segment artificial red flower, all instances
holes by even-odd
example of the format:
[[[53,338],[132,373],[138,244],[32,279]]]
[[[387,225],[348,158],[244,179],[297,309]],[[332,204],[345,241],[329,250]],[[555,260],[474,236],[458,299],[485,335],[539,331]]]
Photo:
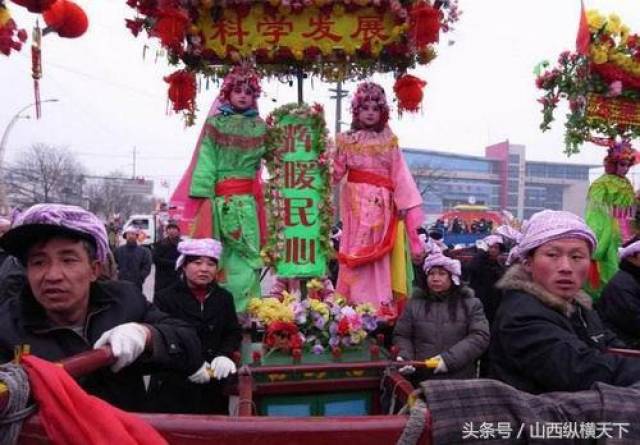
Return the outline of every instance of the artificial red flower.
[[[144,22],[140,19],[130,20],[132,19],[125,19],[126,25],[126,27],[130,29],[132,33],[136,38],[138,34],[139,34],[144,25]]]
[[[181,8],[161,8],[157,14],[157,19],[153,27],[150,32],[150,36],[159,37],[164,46],[170,48],[180,47],[186,35],[188,27],[191,25],[187,11]]]
[[[339,335],[344,336],[349,335],[350,329],[349,322],[347,318],[343,317],[338,323],[337,331]]]

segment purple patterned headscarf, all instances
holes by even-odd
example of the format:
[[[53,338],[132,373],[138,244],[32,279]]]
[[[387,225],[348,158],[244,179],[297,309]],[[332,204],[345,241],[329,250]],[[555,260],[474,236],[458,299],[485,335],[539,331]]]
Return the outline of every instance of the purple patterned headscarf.
[[[482,240],[486,245],[490,247],[496,244],[504,244],[503,238],[499,235],[490,235],[482,239]]]
[[[194,256],[199,257],[203,256],[212,258],[219,260],[222,253],[222,244],[217,240],[209,238],[204,238],[202,239],[191,239],[182,241],[178,244],[177,248],[181,255],[178,258],[176,262],[176,270],[180,269],[184,263],[187,256]]]
[[[522,234],[515,228],[509,225],[505,224],[500,226],[495,229],[495,234],[501,236],[505,239],[513,241],[518,242]]]
[[[459,260],[453,259],[442,254],[440,248],[436,245],[427,256],[423,264],[423,269],[426,275],[434,267],[441,267],[451,274],[451,279],[455,285],[460,285],[461,268],[461,264]]]
[[[55,204],[36,204],[18,215],[13,222],[12,228],[2,238],[2,244],[5,249],[16,256],[22,256],[31,245],[29,239],[35,239],[38,233],[44,233],[48,227],[50,229],[59,228],[61,233],[73,234],[94,242],[98,260],[105,261],[109,250],[106,231],[103,222],[94,214],[78,206]],[[53,237],[56,231],[51,231]]]
[[[564,211],[544,210],[535,214],[527,221],[522,225],[522,235],[518,243],[510,252],[507,261],[508,265],[526,258],[529,252],[550,241],[567,238],[576,238],[585,240],[589,244],[590,253],[596,249],[597,243],[595,235],[582,218],[572,213]]]

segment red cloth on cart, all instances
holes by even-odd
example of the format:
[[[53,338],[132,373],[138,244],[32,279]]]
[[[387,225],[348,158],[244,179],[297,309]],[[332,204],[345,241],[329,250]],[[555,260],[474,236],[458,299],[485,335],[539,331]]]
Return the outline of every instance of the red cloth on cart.
[[[49,440],[55,445],[154,445],[167,444],[166,440],[152,427],[139,417],[114,407],[104,401],[85,392],[62,367],[31,355],[27,355],[22,358],[21,363],[28,374],[32,396],[38,404],[41,420]]]

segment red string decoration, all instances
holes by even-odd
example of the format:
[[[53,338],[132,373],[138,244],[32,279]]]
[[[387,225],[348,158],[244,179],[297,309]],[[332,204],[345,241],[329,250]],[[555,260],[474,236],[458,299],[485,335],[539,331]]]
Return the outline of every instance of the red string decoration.
[[[31,13],[41,13],[45,11],[57,1],[55,0],[13,0],[13,2],[28,9]]]
[[[66,38],[76,38],[84,34],[88,28],[88,19],[86,14],[82,8],[75,3],[68,0],[57,0],[55,4],[42,14],[48,27],[53,30],[61,37]],[[47,29],[45,33],[49,30]]]
[[[398,110],[401,114],[404,111],[415,112],[419,109],[423,96],[423,88],[426,86],[427,82],[415,76],[405,74],[396,80],[393,88],[398,100]]]
[[[441,12],[424,1],[415,4],[411,10],[410,15],[410,35],[416,47],[420,48],[432,43],[438,42],[439,38]]]

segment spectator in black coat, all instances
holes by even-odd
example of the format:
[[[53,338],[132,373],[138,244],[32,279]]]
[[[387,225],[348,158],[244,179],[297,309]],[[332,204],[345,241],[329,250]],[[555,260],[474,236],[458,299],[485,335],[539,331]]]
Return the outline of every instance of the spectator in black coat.
[[[34,206],[21,214],[13,228],[0,239],[0,245],[19,260],[26,269],[27,284],[19,297],[6,300],[0,307],[0,360],[7,361],[12,359],[15,345],[29,344],[31,354],[51,361],[55,361],[105,345],[110,345],[117,362],[109,369],[102,369],[80,380],[81,386],[89,392],[127,410],[141,410],[145,390],[142,376],[156,369],[170,369],[190,375],[201,364],[200,345],[194,330],[185,323],[164,314],[146,300],[142,294],[129,283],[97,280],[108,249],[106,233],[100,220],[92,214],[78,207],[53,204],[42,204]]]
[[[636,237],[628,242],[619,252],[620,260],[620,269],[606,285],[595,307],[604,323],[609,328],[630,347],[640,350],[640,237]]]
[[[157,374],[152,377],[149,401],[152,410],[158,412],[213,414],[228,414],[228,400],[223,394],[223,387],[230,375],[236,373],[236,366],[231,359],[234,352],[240,350],[241,332],[232,295],[226,290],[218,286],[215,280],[218,261],[222,252],[222,246],[218,241],[210,239],[185,240],[178,245],[178,249],[181,254],[177,262],[177,267],[181,274],[181,280],[156,294],[154,301],[162,310],[188,323],[197,330],[201,342],[204,361],[199,370],[188,378],[178,373],[169,373]]]
[[[589,389],[596,381],[618,386],[628,386],[640,381],[640,359],[618,356],[605,352],[608,347],[624,346],[612,333],[604,328],[596,312],[591,309],[591,299],[581,290],[588,276],[592,253],[596,247],[595,235],[581,218],[568,212],[546,210],[533,215],[523,228],[521,241],[510,253],[509,260],[520,262],[509,269],[498,285],[505,292],[492,327],[490,349],[491,376],[520,389],[532,393],[556,391],[576,391]]]
[[[174,222],[169,222],[165,229],[165,238],[155,243],[153,251],[153,262],[155,265],[155,276],[154,291],[157,292],[172,285],[178,281],[178,274],[175,268],[176,262],[179,256],[177,246],[180,241],[180,227]]]
[[[130,225],[123,235],[126,240],[126,244],[116,249],[114,255],[118,268],[118,279],[131,282],[141,291],[145,280],[151,271],[152,260],[150,251],[146,248],[138,245],[139,229]]]

